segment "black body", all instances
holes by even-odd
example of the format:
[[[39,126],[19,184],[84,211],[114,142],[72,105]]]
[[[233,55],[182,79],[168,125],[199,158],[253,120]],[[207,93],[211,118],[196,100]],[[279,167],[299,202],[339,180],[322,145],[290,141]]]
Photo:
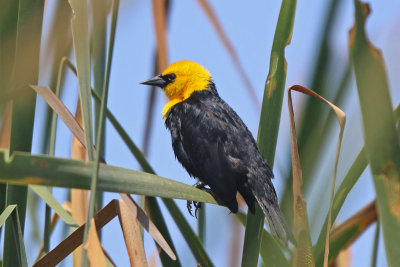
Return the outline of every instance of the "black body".
[[[209,84],[208,89],[194,92],[188,99],[173,106],[166,115],[165,123],[171,134],[173,148],[177,158],[190,175],[196,177],[210,187],[220,201],[234,213],[238,212],[238,204],[236,198],[237,190],[243,196],[251,212],[255,211],[255,200],[259,203],[265,214],[272,232],[285,241],[287,237],[287,226],[280,211],[275,190],[271,181],[274,175],[257,148],[256,143],[251,133],[233,109],[219,97],[213,82]]]

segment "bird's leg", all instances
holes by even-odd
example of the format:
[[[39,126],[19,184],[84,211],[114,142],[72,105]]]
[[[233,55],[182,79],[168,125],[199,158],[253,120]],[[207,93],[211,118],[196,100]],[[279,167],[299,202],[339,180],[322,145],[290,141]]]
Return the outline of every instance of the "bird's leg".
[[[195,217],[197,218],[197,210],[201,208],[202,204],[201,202],[197,202],[189,200],[187,202],[187,208],[191,216]],[[205,188],[206,184],[204,182],[200,181],[197,182],[197,183],[193,185],[194,187],[207,192],[213,192],[209,189]],[[194,205],[195,209],[195,215],[193,216],[192,211],[192,204]]]

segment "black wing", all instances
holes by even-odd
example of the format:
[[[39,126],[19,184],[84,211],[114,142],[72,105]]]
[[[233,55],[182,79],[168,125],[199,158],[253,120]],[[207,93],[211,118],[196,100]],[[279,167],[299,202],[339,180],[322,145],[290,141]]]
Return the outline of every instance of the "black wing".
[[[187,100],[173,107],[168,115],[166,123],[171,132],[174,151],[178,159],[190,174],[197,177],[209,186],[223,203],[233,212],[237,212],[238,207],[236,199],[236,195],[238,188],[252,211],[254,209],[254,197],[247,184],[247,174],[256,159],[253,155],[259,155],[255,142],[251,134],[235,112],[223,101],[219,97],[207,92],[199,92],[194,94]]]

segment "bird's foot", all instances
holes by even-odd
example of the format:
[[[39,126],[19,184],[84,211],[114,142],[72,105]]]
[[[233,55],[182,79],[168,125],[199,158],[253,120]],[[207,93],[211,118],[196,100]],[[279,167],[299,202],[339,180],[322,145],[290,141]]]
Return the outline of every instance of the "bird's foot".
[[[187,203],[187,208],[190,215],[196,218],[197,218],[197,213],[200,208],[201,208],[202,204],[203,203],[199,202],[188,200]],[[201,190],[203,190],[207,192],[211,191],[210,190],[205,188],[205,183],[201,181],[198,181],[197,183],[193,185],[195,187]],[[194,205],[195,209],[194,215],[193,216],[192,209],[192,204]]]
[[[188,200],[187,202],[187,206],[189,213],[192,217],[198,218],[197,215],[198,210],[201,208],[202,204],[201,202],[197,202]],[[192,204],[194,205],[195,209],[194,215],[193,216],[192,209]]]

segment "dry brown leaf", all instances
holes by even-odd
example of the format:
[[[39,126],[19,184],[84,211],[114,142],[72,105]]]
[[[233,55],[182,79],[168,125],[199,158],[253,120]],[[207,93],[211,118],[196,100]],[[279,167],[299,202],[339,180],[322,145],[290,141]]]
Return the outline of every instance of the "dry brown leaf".
[[[72,216],[79,225],[81,225],[85,223],[87,219],[88,210],[89,194],[87,190],[75,189],[71,189],[71,212]],[[85,162],[88,160],[86,150],[84,146],[79,142],[78,138],[74,134],[72,142],[72,148],[71,157],[74,159],[81,160]],[[81,263],[83,251],[83,247],[79,246],[73,253],[73,266],[81,266]],[[82,112],[81,110],[80,99],[78,98],[76,109],[75,119],[84,132],[83,123]],[[94,252],[88,252],[88,254],[94,254]],[[95,242],[91,248],[96,244]],[[97,248],[96,251],[100,248]]]
[[[131,266],[136,267],[144,267],[148,266],[144,249],[142,237],[140,229],[137,218],[137,212],[129,208],[126,203],[122,199],[117,203],[119,203],[118,215],[120,224],[123,231],[124,238],[126,246],[130,261]]]
[[[63,103],[52,91],[49,87],[41,86],[29,86],[34,90],[43,97],[43,98],[64,122],[66,125],[81,144],[85,147],[84,136],[84,132],[76,120],[65,105]],[[139,221],[143,227],[153,238],[160,246],[171,258],[175,260],[176,256],[162,235],[152,221],[148,218],[146,214],[128,194],[120,194],[129,207],[132,209],[135,207],[137,208],[138,218]]]
[[[88,240],[85,246],[87,253],[90,265],[90,266],[103,267],[107,267],[106,261],[105,260],[105,256],[97,233],[96,228],[93,217],[91,220],[91,227],[90,225],[88,236]]]
[[[294,233],[298,246],[294,248],[293,266],[314,266],[315,264],[312,255],[312,248],[310,236],[306,203],[303,197],[301,188],[302,186],[302,170],[300,164],[297,141],[292,100],[290,89],[288,90],[288,100],[290,120],[291,143],[292,159],[293,184],[294,206]]]
[[[129,194],[120,194],[121,197],[125,202],[131,211],[137,213],[137,217],[142,226],[153,238],[171,259],[176,260],[176,256],[162,235],[154,224],[147,216],[143,210],[132,198]]]
[[[68,109],[64,104],[54,93],[49,87],[45,86],[40,86],[30,85],[30,87],[38,93],[45,101],[57,114],[61,118],[71,131],[75,137],[77,137],[79,141],[83,144],[85,144],[84,130],[80,126],[76,121],[74,117]]]
[[[251,83],[242,65],[236,52],[228,38],[225,33],[215,13],[212,8],[209,4],[207,0],[198,0],[199,4],[204,11],[208,17],[210,21],[213,26],[231,58],[246,87],[255,106],[260,110],[260,104],[256,93],[254,88]]]
[[[331,211],[333,203],[333,197],[335,185],[338,161],[346,118],[345,113],[336,106],[324,98],[309,89],[299,85],[295,85],[288,88],[288,101],[291,127],[291,140],[293,172],[293,188],[295,213],[294,220],[295,235],[298,243],[302,244],[305,250],[301,251],[295,249],[295,257],[294,264],[298,264],[303,261],[306,266],[314,266],[314,262],[312,256],[312,250],[308,224],[307,207],[301,191],[302,183],[302,172],[299,158],[293,108],[291,92],[293,90],[300,92],[313,97],[329,105],[334,111],[338,119],[340,126],[340,131],[336,154],[330,200],[330,205],[328,219],[327,234],[325,246],[324,263],[324,267],[328,267],[329,245],[329,237],[331,226]]]
[[[72,233],[52,250],[48,253],[33,266],[40,267],[55,266],[71,253],[79,246],[82,244],[85,225],[82,225]],[[102,209],[93,216],[96,227],[97,232],[102,228],[115,217],[117,216],[118,200],[113,200]]]
[[[168,61],[167,47],[166,20],[165,4],[165,0],[153,0],[153,15],[155,31],[157,43],[157,54],[158,64],[157,68],[159,73],[163,71],[167,67]]]

